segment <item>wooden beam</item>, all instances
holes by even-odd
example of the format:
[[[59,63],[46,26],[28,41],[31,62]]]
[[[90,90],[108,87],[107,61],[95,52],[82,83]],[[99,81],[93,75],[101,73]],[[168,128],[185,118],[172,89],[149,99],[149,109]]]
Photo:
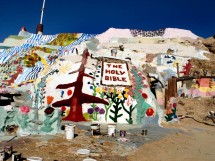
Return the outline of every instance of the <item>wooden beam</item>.
[[[193,76],[189,77],[181,77],[176,79],[177,82],[180,81],[190,80],[195,79],[208,78],[215,78],[215,76]]]

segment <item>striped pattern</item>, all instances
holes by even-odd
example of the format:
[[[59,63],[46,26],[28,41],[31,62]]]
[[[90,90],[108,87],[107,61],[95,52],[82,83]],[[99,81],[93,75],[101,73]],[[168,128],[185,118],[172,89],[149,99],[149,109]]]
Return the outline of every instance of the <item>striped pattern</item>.
[[[38,45],[43,45],[49,42],[50,42],[58,36],[58,34],[54,35],[46,35],[36,34],[32,34],[32,35],[27,41],[28,44],[31,44],[35,46]]]
[[[24,44],[20,46],[14,47],[7,50],[2,50],[4,51],[0,53],[0,63],[5,63],[10,57],[16,53],[23,51],[26,51],[33,47],[34,45],[26,43],[27,44]]]
[[[19,84],[20,84],[25,81],[32,80],[34,80],[38,78],[38,75],[40,71],[44,69],[43,64],[41,62],[37,62],[35,66],[36,67],[26,68],[23,72],[23,74],[19,75],[17,79],[15,80],[14,84],[18,85]]]
[[[55,35],[48,35],[32,34],[32,36],[25,41],[27,42],[23,44],[23,45],[11,48],[7,50],[6,49],[1,52],[0,53],[0,63],[4,63],[13,59],[9,59],[12,58],[11,56],[19,57],[25,55],[28,50],[35,46],[42,45],[43,45],[50,42],[58,36],[57,34]],[[87,40],[91,38],[97,36],[94,34],[81,34],[81,36],[75,41],[67,46],[62,46],[57,50],[51,53],[53,54],[49,55],[54,58],[50,60],[48,58],[44,58],[47,60],[48,64],[52,64],[55,62],[56,58],[57,57],[58,57],[65,54],[65,51],[74,51],[76,45],[78,45]],[[38,74],[41,73],[39,72],[45,68],[41,62],[37,62],[35,66],[36,67],[26,68],[24,69],[23,73],[18,76],[14,83],[16,85],[20,84],[23,82],[30,80],[34,80],[38,78]],[[13,55],[16,54],[18,55]]]
[[[13,54],[23,51],[21,52],[26,51],[33,47],[37,45],[43,45],[47,43],[52,41],[53,39],[57,37],[57,33],[56,35],[44,35],[36,34],[32,34],[32,36],[26,40],[26,43],[20,46],[14,47],[7,50],[2,50],[4,51],[0,53],[0,63],[5,63]]]
[[[53,64],[54,63],[56,59],[54,57],[53,59],[54,55],[55,55],[59,57],[60,56],[65,55],[66,50],[67,52],[71,51],[73,53],[75,49],[75,45],[76,46],[82,43],[83,42],[88,40],[96,36],[96,34],[85,34],[83,33],[78,39],[67,46],[62,46],[57,50],[51,53],[49,57],[52,57],[52,59],[51,60],[47,57],[45,58],[49,65]]]

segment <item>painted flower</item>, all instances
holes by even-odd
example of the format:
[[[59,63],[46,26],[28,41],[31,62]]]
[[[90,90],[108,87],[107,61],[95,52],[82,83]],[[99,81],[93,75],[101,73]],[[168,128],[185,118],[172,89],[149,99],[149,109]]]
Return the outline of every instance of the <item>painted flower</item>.
[[[148,97],[148,95],[146,93],[142,93],[142,97],[145,99],[149,98]]]
[[[121,93],[122,92],[118,90],[116,93],[116,94],[120,95]]]
[[[123,90],[127,93],[130,91],[128,90],[130,89],[126,88]]]
[[[142,80],[146,80],[146,78],[144,77],[142,77]]]
[[[148,108],[146,112],[147,117],[148,116],[152,116],[154,113],[154,112],[153,108]]]
[[[110,88],[110,92],[114,93],[112,92],[114,92],[114,88]]]
[[[173,113],[171,109],[167,109],[166,114],[172,114]]]
[[[102,107],[99,111],[99,114],[104,114],[105,112],[105,111]]]
[[[66,107],[64,106],[62,106],[61,109],[64,113],[66,111]]]
[[[148,85],[143,85],[144,88],[148,88]]]
[[[13,110],[13,107],[10,105],[6,105],[8,106],[4,106],[4,109],[8,112]]]
[[[47,96],[47,103],[48,105],[51,104],[54,99],[54,97],[52,96]]]
[[[176,108],[177,104],[175,103],[173,103],[172,107],[175,108]]]
[[[88,110],[88,114],[93,114],[94,110],[93,108],[89,108]]]
[[[119,100],[120,99],[123,97],[120,93],[118,96]]]
[[[68,96],[72,95],[72,90],[68,90],[67,93]]]
[[[100,108],[97,106],[96,108],[95,106],[95,110],[94,108],[95,112],[99,112]]]
[[[30,112],[30,108],[27,106],[20,106],[20,108],[19,109],[22,114],[28,114]]]
[[[52,114],[53,113],[55,109],[51,107],[47,107],[44,112],[45,112],[46,115]]]
[[[103,87],[102,90],[102,92],[106,92],[106,88]]]
[[[127,93],[123,95],[125,96],[123,97],[128,98],[128,94]]]
[[[96,91],[97,93],[101,92],[101,88],[100,87],[96,87]]]

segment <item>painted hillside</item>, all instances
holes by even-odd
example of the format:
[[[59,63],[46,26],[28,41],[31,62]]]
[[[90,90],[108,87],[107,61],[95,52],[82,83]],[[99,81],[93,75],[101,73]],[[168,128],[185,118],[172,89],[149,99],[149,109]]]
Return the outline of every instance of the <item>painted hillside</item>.
[[[22,130],[46,132],[58,132],[62,121],[72,121],[77,122],[82,121],[108,123],[139,124],[158,124],[163,121],[170,121],[177,117],[176,113],[175,96],[190,97],[215,96],[215,87],[213,74],[215,73],[213,64],[207,64],[207,68],[198,62],[207,61],[213,57],[201,38],[191,32],[186,30],[169,28],[151,31],[111,28],[100,34],[70,33],[62,33],[54,35],[50,35],[32,34],[22,29],[19,34],[10,36],[3,41],[0,45],[0,107],[0,130],[5,131],[11,126],[17,127]],[[171,85],[170,80],[174,80],[175,84]]]

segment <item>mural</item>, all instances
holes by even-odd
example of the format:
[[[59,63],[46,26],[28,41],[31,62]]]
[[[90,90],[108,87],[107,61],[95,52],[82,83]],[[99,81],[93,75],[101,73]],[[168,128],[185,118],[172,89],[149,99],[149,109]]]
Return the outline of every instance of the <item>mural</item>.
[[[205,78],[199,77],[198,72],[192,71],[193,67],[192,62],[190,57],[177,56],[179,51],[175,46],[164,46],[165,42],[156,44],[155,50],[161,46],[163,49],[158,52],[152,52],[146,53],[140,41],[135,45],[132,40],[122,45],[117,44],[117,48],[112,44],[101,44],[95,37],[93,41],[89,40],[97,35],[76,33],[70,34],[65,33],[54,35],[44,35],[32,34],[23,45],[1,50],[0,55],[0,100],[6,100],[7,104],[0,106],[0,131],[8,133],[18,132],[39,133],[56,133],[61,131],[60,127],[63,121],[72,121],[76,122],[83,121],[105,123],[139,124],[145,125],[153,120],[158,124],[158,118],[162,118],[166,121],[171,121],[177,118],[176,107],[176,102],[171,98],[164,118],[161,112],[165,104],[165,89],[168,85],[168,80],[174,76],[180,78],[195,77],[189,80],[178,81],[177,86],[177,91],[179,96],[188,97],[211,96],[215,96],[215,79],[212,77]],[[160,30],[152,31],[130,30],[133,36],[154,37],[163,37],[165,30]],[[95,51],[85,48],[91,43]],[[103,49],[99,56],[99,48]],[[111,54],[111,48],[116,54]],[[8,93],[11,96],[8,102]],[[152,40],[158,42],[157,38]]]
[[[163,35],[165,31],[165,29],[158,29],[160,30],[151,31],[137,30],[131,30],[132,35],[135,37],[135,36],[150,37],[154,37],[163,36]]]
[[[86,121],[82,113],[82,104],[85,103],[100,103],[108,105],[108,102],[100,98],[86,94],[82,93],[83,82],[83,78],[84,76],[87,77],[94,79],[95,78],[91,76],[85,73],[84,74],[85,68],[85,66],[87,62],[87,60],[89,56],[89,53],[86,49],[85,52],[83,54],[82,63],[78,71],[77,72],[79,73],[76,81],[72,83],[66,84],[60,84],[55,88],[64,89],[75,86],[75,90],[72,97],[66,100],[64,100],[58,101],[52,104],[53,107],[70,106],[70,111],[68,115],[68,116],[65,117],[64,120],[77,121]],[[74,72],[73,73],[69,73],[69,74],[73,74]]]

